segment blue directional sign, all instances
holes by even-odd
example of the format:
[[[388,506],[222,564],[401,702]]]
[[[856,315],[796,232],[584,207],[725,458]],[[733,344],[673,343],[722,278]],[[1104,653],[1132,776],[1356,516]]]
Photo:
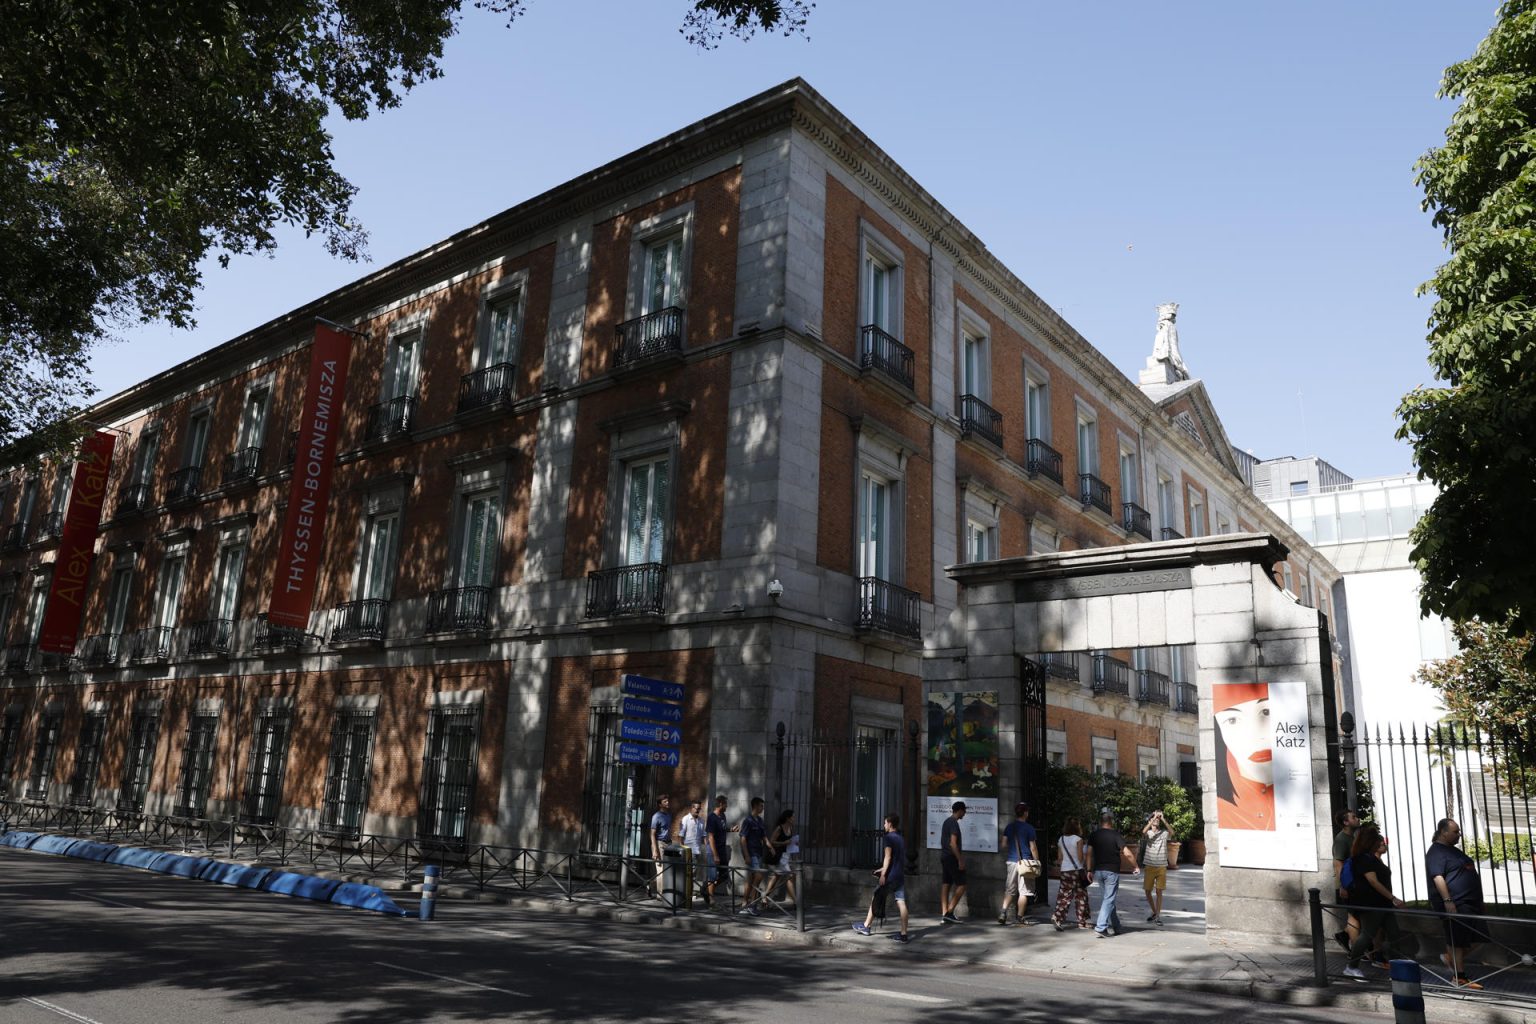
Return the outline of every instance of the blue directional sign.
[[[684,699],[685,690],[682,684],[635,675],[625,674],[622,679],[622,692],[633,696],[673,701],[680,701]]]
[[[634,743],[620,743],[619,748],[619,758],[622,763],[647,765],[676,768],[679,764],[679,750]]]
[[[683,710],[680,705],[670,704],[634,697],[624,697],[622,703],[622,712],[625,718],[647,719],[665,723],[681,723],[683,719]]]
[[[621,739],[676,746],[680,744],[682,734],[680,729],[674,726],[653,724],[645,722],[622,721],[621,726]]]

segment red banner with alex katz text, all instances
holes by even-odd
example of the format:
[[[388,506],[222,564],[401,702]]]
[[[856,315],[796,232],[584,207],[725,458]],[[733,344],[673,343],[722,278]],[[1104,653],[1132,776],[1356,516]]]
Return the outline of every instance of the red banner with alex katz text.
[[[99,431],[82,442],[62,530],[39,638],[40,651],[71,655],[78,639],[81,617],[115,442],[114,434]]]
[[[280,538],[268,619],[273,626],[307,629],[317,579],[330,497],[332,472],[341,428],[341,414],[352,343],[348,333],[323,323],[317,323],[309,379],[297,432],[295,460],[284,526]]]

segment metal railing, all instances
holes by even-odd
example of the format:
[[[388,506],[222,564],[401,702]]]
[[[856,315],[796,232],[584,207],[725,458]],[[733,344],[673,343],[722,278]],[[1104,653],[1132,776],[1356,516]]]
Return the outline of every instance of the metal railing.
[[[1111,494],[1110,487],[1105,481],[1090,473],[1080,473],[1079,478],[1079,496],[1082,506],[1096,508],[1108,515],[1112,515]]]
[[[1170,680],[1167,675],[1148,669],[1137,669],[1136,673],[1137,687],[1137,700],[1142,703],[1160,704],[1166,706],[1170,705]]]
[[[1077,653],[1046,653],[1039,656],[1038,660],[1046,675],[1050,677],[1076,682],[1080,679],[1080,671]]]
[[[962,436],[975,435],[999,447],[1003,445],[1002,428],[1002,414],[975,395],[965,394],[960,397],[960,419]]]
[[[461,414],[499,405],[510,404],[516,366],[510,363],[501,363],[464,375],[461,379],[461,386],[457,409]]]
[[[137,662],[163,662],[169,660],[174,630],[169,626],[144,627],[131,634],[130,651],[130,660]]]
[[[873,323],[860,328],[860,370],[876,372],[909,391],[915,387],[915,357],[913,352],[893,336]]]
[[[1164,541],[1184,539],[1184,535],[1172,527],[1164,527],[1160,530],[1160,539]]]
[[[48,513],[40,519],[34,534],[35,541],[41,542],[57,538],[62,535],[65,516],[63,510]]]
[[[232,649],[236,622],[231,619],[211,619],[194,622],[185,627],[186,647],[188,655],[229,654]]]
[[[257,618],[257,627],[252,641],[253,647],[264,650],[287,649],[297,649],[319,642],[319,636],[299,628],[271,624],[266,613],[260,613]]]
[[[411,429],[416,401],[415,395],[405,395],[375,404],[369,408],[365,439],[370,441],[408,435]]]
[[[0,540],[0,550],[8,552],[19,551],[26,547],[29,530],[29,524],[23,521],[13,524],[7,528],[3,536]]]
[[[171,474],[167,491],[166,500],[170,504],[195,501],[200,496],[201,476],[202,470],[200,466],[186,466]]]
[[[386,633],[390,601],[383,599],[362,599],[343,603],[333,608],[333,622],[330,638],[331,643],[338,643],[362,640],[384,640]]]
[[[427,629],[429,633],[484,629],[489,623],[491,588],[482,586],[475,586],[435,591],[428,596]]]
[[[114,516],[120,518],[142,514],[151,505],[151,486],[144,482],[124,484],[119,490],[116,503],[114,507]]]
[[[1036,437],[1027,441],[1026,470],[1032,476],[1043,476],[1059,485],[1063,483],[1062,455],[1044,441]]]
[[[666,609],[668,567],[660,562],[635,565],[592,571],[588,576],[586,618],[596,618],[637,614],[663,614]]]
[[[262,447],[253,446],[234,451],[227,455],[224,462],[222,483],[225,487],[255,480],[259,474],[261,460],[263,452]]]
[[[1127,662],[1104,653],[1094,653],[1092,657],[1092,689],[1095,694],[1116,694],[1129,696],[1132,673],[1131,667]]]
[[[31,670],[36,653],[36,646],[32,644],[13,644],[4,648],[4,671],[10,674],[24,674]]]
[[[1152,538],[1150,512],[1134,502],[1125,502],[1122,506],[1122,528],[1129,534],[1139,534],[1148,540]]]
[[[617,341],[615,364],[620,368],[660,356],[679,354],[683,351],[683,310],[677,307],[668,307],[619,324],[615,328]]]
[[[921,625],[919,594],[873,576],[860,578],[856,626],[857,630],[878,630],[909,638],[919,638]]]
[[[86,637],[80,645],[77,657],[83,666],[91,668],[114,666],[118,661],[120,650],[120,634],[106,633]]]
[[[1175,687],[1175,693],[1174,710],[1180,713],[1195,714],[1198,710],[1198,691],[1194,684],[1187,682],[1176,682]]]

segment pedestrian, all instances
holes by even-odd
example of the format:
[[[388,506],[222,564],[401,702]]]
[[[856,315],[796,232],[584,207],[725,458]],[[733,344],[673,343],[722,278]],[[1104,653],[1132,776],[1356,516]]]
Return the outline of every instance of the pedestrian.
[[[1087,889],[1091,881],[1079,819],[1073,816],[1067,818],[1057,845],[1057,855],[1059,878],[1058,894],[1052,918],[1056,931],[1062,931],[1066,911],[1069,906],[1075,907],[1078,927],[1084,929],[1090,927]]]
[[[1015,820],[1006,827],[1003,834],[1006,865],[1005,889],[998,919],[999,925],[1007,926],[1009,906],[1016,906],[1016,919],[1019,924],[1031,926],[1034,922],[1027,917],[1029,900],[1033,895],[1040,868],[1036,831],[1029,821],[1030,809],[1028,803],[1020,801],[1014,806]]]
[[[1426,876],[1430,881],[1430,908],[1443,915],[1448,948],[1442,959],[1451,970],[1453,986],[1479,991],[1483,986],[1465,975],[1466,956],[1484,938],[1481,927],[1472,921],[1484,911],[1481,880],[1474,861],[1463,851],[1457,848],[1462,836],[1458,822],[1448,818],[1439,821],[1425,860]]]
[[[1087,838],[1088,869],[1101,888],[1101,904],[1095,927],[1096,936],[1103,939],[1112,933],[1117,936],[1123,932],[1117,910],[1117,902],[1120,868],[1123,853],[1128,851],[1122,835],[1116,828],[1113,814],[1107,811],[1101,815],[1100,826]],[[1141,873],[1138,866],[1134,873]]]
[[[1347,905],[1350,900],[1349,892],[1343,884],[1342,876],[1344,865],[1350,860],[1353,841],[1360,824],[1358,813],[1352,809],[1346,809],[1336,813],[1335,820],[1337,831],[1333,840],[1332,851],[1333,867],[1336,880],[1336,904]],[[1346,951],[1359,931],[1359,920],[1350,911],[1346,916],[1345,928],[1334,935],[1335,939]]]
[[[899,816],[891,812],[883,819],[884,833],[882,840],[883,852],[881,866],[874,874],[877,880],[876,896],[872,899],[865,921],[852,926],[854,931],[862,935],[870,936],[875,916],[876,901],[883,899],[896,902],[899,916],[899,932],[891,936],[894,941],[905,943],[909,941],[908,931],[909,917],[904,885],[905,848],[903,838],[899,831]]]
[[[1392,911],[1405,905],[1391,891],[1391,871],[1383,859],[1389,845],[1375,825],[1365,825],[1358,830],[1352,847],[1351,866],[1352,877],[1351,900],[1360,923],[1360,933],[1351,944],[1348,963],[1343,972],[1345,976],[1360,981],[1367,980],[1359,966],[1379,932],[1384,936],[1383,947],[1390,957],[1401,943],[1402,934]]]
[[[705,849],[705,822],[702,812],[702,801],[694,800],[690,802],[688,811],[679,823],[678,833],[681,844],[691,855],[691,870],[699,879],[699,894],[708,902],[708,892],[703,878],[706,872]]]
[[[706,903],[713,906],[720,875],[728,872],[731,855],[729,840],[730,828],[726,820],[727,798],[723,793],[715,797],[714,809],[706,818],[706,859],[708,863],[706,875],[707,886]]]
[[[651,818],[649,831],[651,856],[655,866],[655,886],[658,897],[662,895],[664,883],[663,874],[663,850],[671,841],[673,820],[670,811],[670,797],[665,793],[657,798],[656,809]]]
[[[793,860],[799,851],[798,838],[793,809],[785,809],[778,818],[769,839],[772,851],[770,855],[773,873],[768,899],[774,892],[781,884],[787,892],[787,905],[794,906],[797,897],[793,873]]]
[[[1170,841],[1172,837],[1162,810],[1155,810],[1143,830],[1138,859],[1142,871],[1144,892],[1150,911],[1147,921],[1162,926],[1161,914],[1169,864],[1168,852]]]
[[[952,814],[944,820],[941,830],[941,923],[960,923],[955,912],[966,889],[965,863],[960,823],[966,813],[966,804],[962,801],[955,801],[952,806]]]
[[[764,875],[768,842],[767,829],[762,817],[766,804],[761,797],[751,799],[749,815],[739,824],[739,837],[747,874],[743,905],[737,913],[759,916],[756,904],[759,898],[758,889]]]

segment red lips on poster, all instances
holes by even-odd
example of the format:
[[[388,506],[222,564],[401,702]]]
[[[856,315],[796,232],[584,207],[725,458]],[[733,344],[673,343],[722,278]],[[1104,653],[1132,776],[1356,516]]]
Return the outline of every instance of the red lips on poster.
[[[78,639],[81,616],[115,441],[114,434],[99,431],[82,442],[69,503],[67,508],[39,638],[39,649],[50,653],[71,654]]]

